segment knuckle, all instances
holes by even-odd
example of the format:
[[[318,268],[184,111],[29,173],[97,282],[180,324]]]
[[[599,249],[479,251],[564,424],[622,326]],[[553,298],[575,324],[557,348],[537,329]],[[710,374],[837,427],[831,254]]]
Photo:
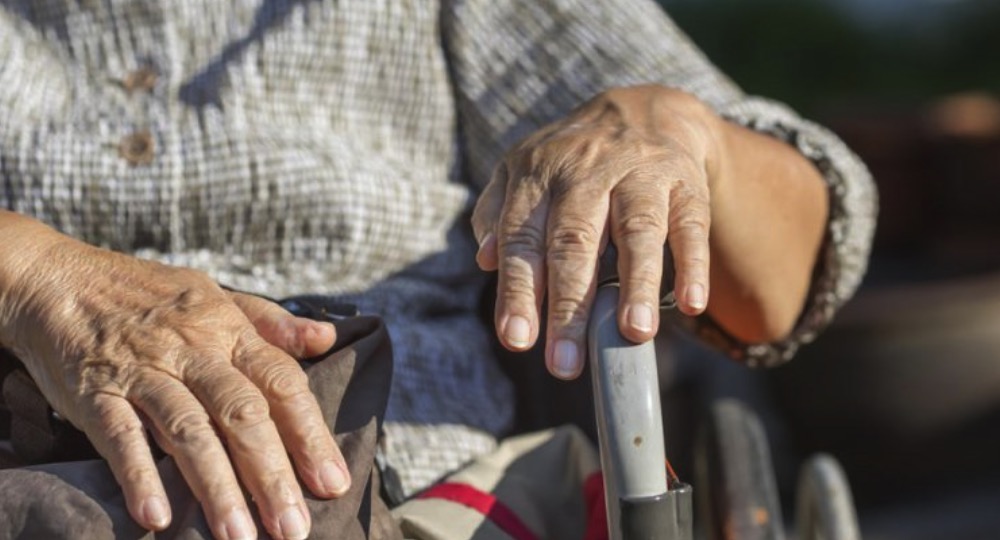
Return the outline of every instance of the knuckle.
[[[657,295],[659,290],[661,277],[661,270],[650,265],[641,265],[631,268],[629,274],[626,278],[627,285],[632,294],[645,295]]]
[[[550,316],[553,323],[567,331],[582,328],[589,316],[589,309],[582,299],[571,297],[564,297],[562,298],[554,299],[549,307]]]
[[[538,252],[544,244],[545,237],[544,232],[541,228],[530,223],[523,223],[515,226],[509,225],[503,227],[499,241],[501,250],[508,255],[529,256]]]
[[[706,271],[709,266],[709,261],[707,252],[695,249],[689,249],[675,259],[676,268],[678,272],[700,274]]]
[[[150,467],[139,465],[129,465],[121,468],[116,475],[122,485],[129,486],[150,487],[157,473]]]
[[[680,265],[680,270],[681,270],[690,274],[701,274],[704,270],[708,268],[708,260],[703,257],[697,256],[693,256],[689,257],[686,257]]]
[[[203,448],[216,438],[216,434],[209,420],[207,413],[190,408],[186,408],[172,414],[163,425],[164,434],[174,447],[188,447]]]
[[[549,252],[555,259],[559,259],[561,255],[572,255],[589,252],[595,249],[600,240],[602,231],[589,220],[579,217],[571,217],[567,216],[554,228],[549,238]]]
[[[302,499],[302,493],[297,482],[294,481],[294,476],[290,477],[293,473],[289,471],[285,474],[273,474],[259,480],[260,491],[267,494],[267,498],[271,500],[273,504],[280,502],[292,505],[298,504]]]
[[[133,364],[108,359],[115,357],[116,353],[121,354],[117,343],[108,344],[104,342],[105,335],[100,335],[96,337],[98,351],[96,355],[90,357],[84,356],[79,362],[81,368],[76,378],[81,390],[86,393],[92,392],[97,393],[119,390],[131,380],[135,371]]]
[[[104,423],[106,427],[105,434],[119,452],[124,452],[135,446],[138,442],[144,440],[145,432],[144,428],[139,420],[133,420],[116,421],[110,422],[106,420]]]
[[[499,292],[501,300],[506,303],[514,303],[522,301],[529,301],[534,295],[535,288],[533,273],[522,264],[510,264],[513,262],[509,261],[505,266],[505,270],[502,276],[501,288]]]
[[[132,452],[141,451],[146,444],[145,428],[137,417],[128,417],[123,415],[107,414],[101,410],[100,428],[100,436],[106,440],[110,451],[119,456],[123,456]]]
[[[626,239],[636,236],[663,235],[666,228],[666,224],[662,215],[658,213],[649,211],[631,212],[617,221],[618,232],[619,236]]]
[[[300,439],[292,450],[294,455],[307,459],[316,456],[323,456],[328,455],[335,451],[335,444],[330,436],[328,429],[311,429]]]
[[[679,209],[686,209],[687,211],[708,214],[710,206],[710,198],[707,186],[701,185],[695,185],[691,182],[682,182],[671,190],[672,206]]]
[[[697,242],[707,242],[709,231],[709,220],[707,216],[693,215],[685,215],[677,218],[671,226],[672,233]]]
[[[576,182],[566,182],[567,178],[573,177],[583,169],[594,165],[604,153],[604,140],[594,133],[583,134],[577,129],[559,129],[554,131],[544,140],[528,148],[522,149],[514,158],[519,170],[528,173],[523,176],[524,180],[533,185],[538,185],[552,190],[557,195],[571,188]]]
[[[266,400],[259,396],[248,392],[233,399],[224,404],[219,414],[220,423],[228,429],[238,429],[252,427],[270,421],[270,411]]]
[[[274,340],[273,344],[278,345],[284,350],[296,355],[301,355],[306,348],[306,337],[302,328],[297,325],[294,318],[289,314],[274,320],[271,329],[273,333]],[[251,333],[250,338],[259,341],[259,351],[267,350],[268,344],[258,337]]]
[[[561,161],[565,163],[566,169],[573,170],[579,167],[593,166],[600,158],[604,156],[607,143],[602,133],[598,132],[585,135],[576,133],[566,135],[559,146],[555,150]]]
[[[304,372],[298,367],[275,362],[262,373],[262,388],[267,396],[282,401],[296,398],[309,392],[308,378]]]
[[[557,154],[558,150],[555,148],[556,144],[550,139],[536,144],[530,147],[522,149],[518,156],[523,166],[527,170],[531,170],[536,171],[550,168],[550,164],[553,155]]]

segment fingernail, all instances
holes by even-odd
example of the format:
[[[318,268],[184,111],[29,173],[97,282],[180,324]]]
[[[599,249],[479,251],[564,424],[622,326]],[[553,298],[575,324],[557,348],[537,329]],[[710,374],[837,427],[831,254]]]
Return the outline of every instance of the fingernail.
[[[304,516],[300,508],[296,507],[290,507],[283,512],[279,518],[279,526],[282,537],[287,540],[302,540],[308,537],[308,527]]]
[[[494,237],[494,233],[492,232],[487,232],[483,237],[479,243],[479,248],[481,249],[491,241],[492,241]]]
[[[349,478],[344,470],[333,461],[327,461],[320,467],[320,480],[326,492],[336,495],[341,495],[349,489],[350,485]]]
[[[143,504],[143,517],[147,524],[158,530],[166,528],[169,524],[171,516],[169,506],[162,497],[153,495],[147,498]]]
[[[493,232],[488,232],[482,239],[476,252],[475,259],[481,270],[488,271],[493,271],[497,269],[498,262],[497,259],[497,243],[496,238]]]
[[[318,337],[328,335],[336,332],[336,327],[332,323],[323,321],[312,321],[312,330],[311,328],[312,337]]]
[[[505,330],[505,335],[506,339],[510,345],[519,348],[523,348],[529,346],[530,334],[530,325],[528,321],[525,317],[516,315],[508,318]]]
[[[706,295],[704,287],[700,284],[694,284],[688,287],[687,297],[688,303],[691,307],[699,310],[705,308],[707,303]]]
[[[317,331],[322,332],[335,331],[336,327],[333,323],[325,321],[312,321],[314,326]]]
[[[628,323],[634,329],[644,333],[653,331],[653,312],[651,308],[644,304],[631,304],[628,309]]]
[[[246,510],[241,508],[237,508],[230,512],[225,522],[225,530],[227,540],[251,540],[256,538],[255,529]]]
[[[553,354],[553,366],[558,376],[562,378],[567,379],[574,377],[578,370],[579,365],[578,350],[576,344],[569,340],[560,340],[555,343]]]

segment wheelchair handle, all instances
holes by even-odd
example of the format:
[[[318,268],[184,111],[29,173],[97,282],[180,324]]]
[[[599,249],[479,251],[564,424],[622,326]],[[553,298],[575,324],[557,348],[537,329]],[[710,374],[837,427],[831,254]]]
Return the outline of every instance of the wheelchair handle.
[[[608,283],[598,288],[588,329],[588,351],[592,373],[602,468],[604,472],[605,496],[610,538],[628,540],[635,538],[689,540],[692,536],[691,488],[682,484],[671,485],[666,466],[663,428],[655,348],[652,341],[635,345],[619,333],[616,314],[619,296],[618,284]]]

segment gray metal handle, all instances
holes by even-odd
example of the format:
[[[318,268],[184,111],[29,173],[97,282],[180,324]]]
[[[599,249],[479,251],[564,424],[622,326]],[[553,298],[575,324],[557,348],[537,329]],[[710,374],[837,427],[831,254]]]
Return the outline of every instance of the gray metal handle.
[[[657,499],[668,492],[663,429],[655,349],[652,342],[637,345],[624,338],[619,332],[616,314],[620,289],[615,283],[598,287],[588,331],[588,349],[595,394],[595,403],[609,525],[612,540],[621,539],[621,503]]]

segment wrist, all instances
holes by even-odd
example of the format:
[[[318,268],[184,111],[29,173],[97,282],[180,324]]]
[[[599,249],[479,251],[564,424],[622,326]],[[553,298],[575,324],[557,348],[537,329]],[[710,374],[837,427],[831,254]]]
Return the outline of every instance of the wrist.
[[[0,345],[10,348],[17,345],[15,326],[24,303],[31,295],[31,282],[44,264],[45,255],[62,243],[70,240],[38,220],[0,209]]]
[[[702,103],[699,113],[707,141],[705,145],[705,170],[710,193],[713,197],[728,184],[733,176],[734,145],[739,143],[735,140],[734,125],[720,116],[706,104]]]
[[[730,157],[734,125],[717,114],[709,105],[693,94],[664,86],[657,86],[659,99],[666,115],[660,119],[661,130],[671,134],[684,133],[683,139],[687,150],[693,158],[700,159],[707,178],[710,193],[714,193],[719,186],[725,183],[730,176]]]

